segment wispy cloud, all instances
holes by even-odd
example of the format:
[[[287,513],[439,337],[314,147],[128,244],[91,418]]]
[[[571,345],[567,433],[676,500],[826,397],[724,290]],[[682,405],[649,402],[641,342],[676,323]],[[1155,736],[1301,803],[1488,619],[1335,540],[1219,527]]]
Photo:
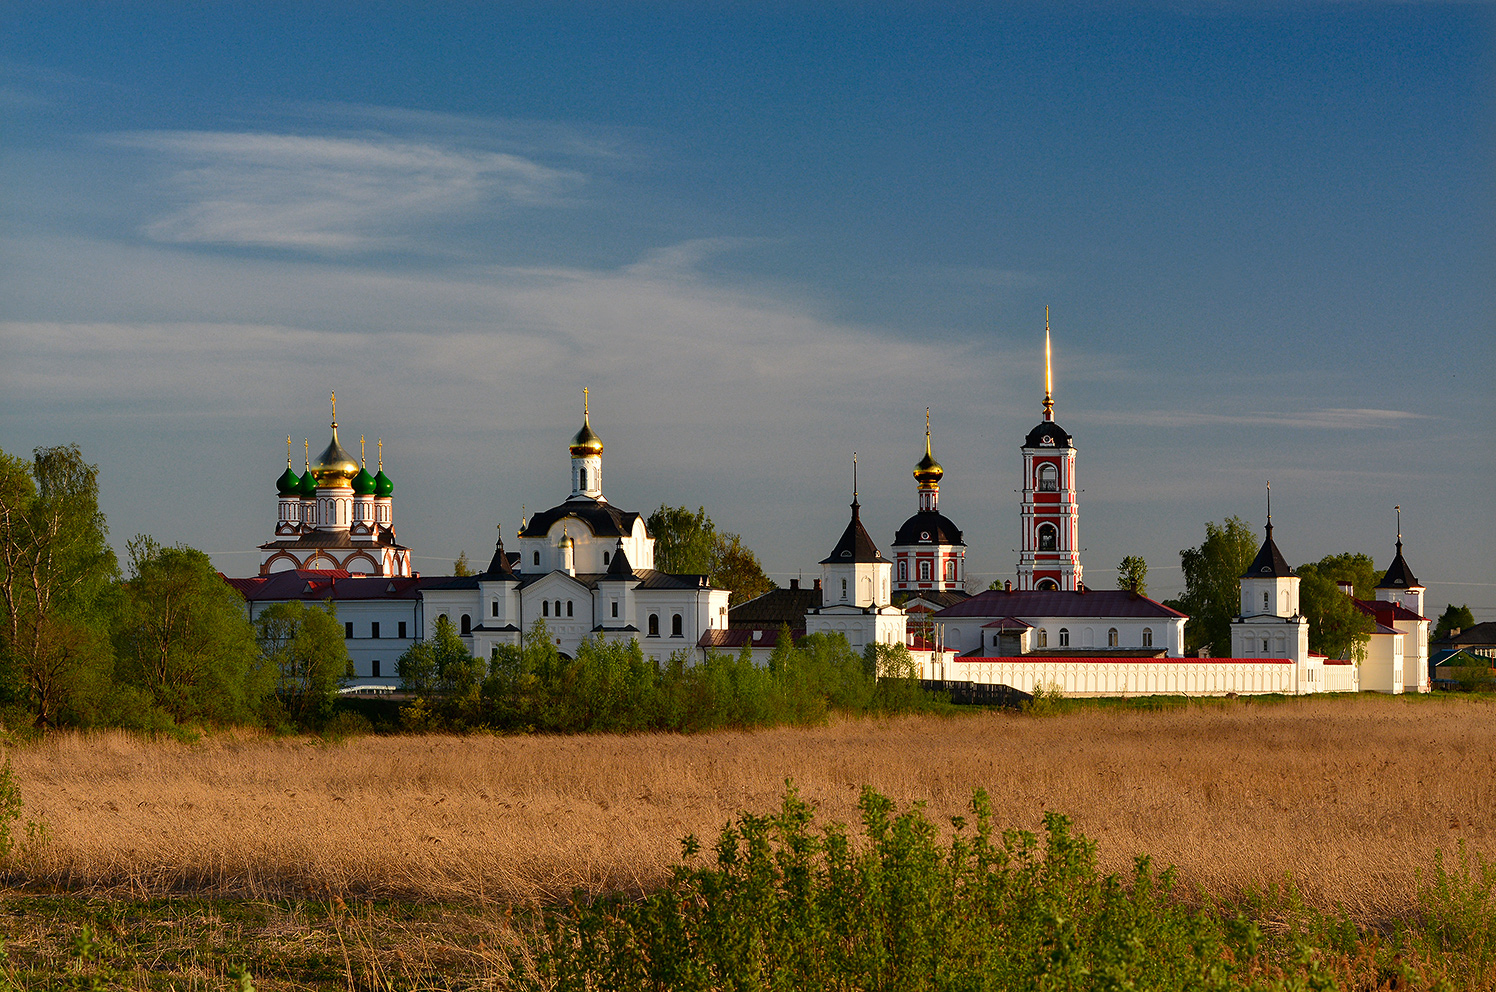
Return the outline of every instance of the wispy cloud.
[[[409,243],[405,231],[412,223],[453,218],[510,206],[561,202],[585,180],[579,172],[553,168],[519,155],[379,136],[343,137],[267,133],[194,131],[190,132],[139,132],[110,136],[109,142],[159,155],[173,166],[167,193],[173,203],[166,214],[144,225],[146,236],[158,241],[342,252],[389,248]]]
[[[1214,413],[1196,411],[1113,411],[1091,414],[1085,419],[1102,420],[1109,423],[1168,428],[1184,428],[1206,426],[1250,426],[1254,425],[1329,430],[1364,430],[1398,426],[1407,421],[1430,419],[1429,415],[1406,411],[1371,408],[1322,408],[1297,410],[1282,413],[1270,412]]]

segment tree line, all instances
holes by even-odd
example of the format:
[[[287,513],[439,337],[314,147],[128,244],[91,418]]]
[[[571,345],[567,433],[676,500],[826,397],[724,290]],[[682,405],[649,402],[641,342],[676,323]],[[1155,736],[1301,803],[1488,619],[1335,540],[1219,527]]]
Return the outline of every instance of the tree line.
[[[820,723],[833,711],[849,714],[909,712],[943,707],[943,701],[921,689],[918,668],[905,645],[871,645],[859,655],[840,633],[812,634],[795,643],[785,628],[766,666],[755,663],[748,648],[737,654],[709,652],[704,660],[693,660],[686,649],[659,663],[645,658],[638,642],[584,640],[573,658],[560,654],[541,619],[530,628],[521,645],[498,646],[487,659],[473,657],[448,619],[439,616],[431,638],[411,646],[396,663],[403,687],[416,698],[400,709],[401,726],[410,730],[557,732],[697,731]]]
[[[330,716],[337,688],[351,670],[341,630],[331,609],[294,602],[270,607],[251,624],[244,600],[218,575],[206,553],[184,546],[165,547],[143,534],[128,542],[128,570],[123,572],[109,542],[107,525],[98,503],[97,471],[74,445],[36,449],[30,462],[0,451],[0,603],[4,612],[0,640],[0,718],[7,726],[60,727],[114,726],[165,732],[202,724],[261,724],[275,728],[315,728]]]

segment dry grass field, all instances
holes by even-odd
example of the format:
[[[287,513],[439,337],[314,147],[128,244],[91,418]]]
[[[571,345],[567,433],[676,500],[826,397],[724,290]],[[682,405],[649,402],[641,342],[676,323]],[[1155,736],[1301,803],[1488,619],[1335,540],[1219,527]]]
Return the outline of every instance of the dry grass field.
[[[1045,809],[1064,811],[1098,845],[1102,865],[1121,871],[1145,851],[1209,893],[1225,896],[1291,876],[1310,904],[1342,904],[1359,919],[1392,919],[1408,906],[1416,872],[1462,838],[1471,850],[1496,859],[1496,705],[1471,699],[1357,698],[1204,704],[1155,712],[1092,708],[1048,718],[997,713],[838,722],[826,727],[692,736],[494,737],[360,737],[338,744],[226,734],[191,744],[146,741],[123,733],[60,736],[8,752],[26,806],[22,817],[46,823],[50,836],[11,883],[142,897],[187,892],[270,898],[334,893],[425,901],[509,901],[565,895],[572,887],[646,889],[664,879],[686,832],[710,839],[738,811],[776,808],[788,777],[826,818],[855,822],[858,791],[866,783],[902,803],[923,799],[936,822],[963,811],[975,787],[991,793],[1001,826],[1035,830]]]

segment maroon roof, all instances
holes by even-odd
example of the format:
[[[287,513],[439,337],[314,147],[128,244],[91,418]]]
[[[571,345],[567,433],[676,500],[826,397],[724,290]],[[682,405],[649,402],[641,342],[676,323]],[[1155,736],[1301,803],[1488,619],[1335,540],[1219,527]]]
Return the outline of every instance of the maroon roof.
[[[702,634],[697,643],[697,647],[731,651],[739,651],[745,644],[757,648],[773,648],[777,646],[782,629],[781,627],[759,629],[737,628],[729,629],[709,629]],[[804,629],[791,632],[792,640],[797,640],[804,636]]]
[[[1021,616],[1037,617],[1180,618],[1186,615],[1147,597],[1138,595],[1126,590],[1087,590],[1083,592],[1060,590],[1042,590],[1020,591],[988,590],[938,612],[933,616],[940,620],[967,618],[999,618]]]
[[[336,600],[417,599],[422,587],[434,581],[420,578],[351,576],[346,570],[288,570],[249,578],[224,578],[227,583],[250,602],[299,600],[310,601]]]
[[[1415,621],[1428,619],[1397,603],[1377,600],[1363,600],[1355,599],[1354,603],[1362,612],[1372,616],[1379,623],[1389,625],[1394,621]]]
[[[1032,625],[1024,621],[1014,617],[1009,616],[983,625],[983,629],[990,628],[995,628],[1001,630],[1018,630],[1031,629]]]

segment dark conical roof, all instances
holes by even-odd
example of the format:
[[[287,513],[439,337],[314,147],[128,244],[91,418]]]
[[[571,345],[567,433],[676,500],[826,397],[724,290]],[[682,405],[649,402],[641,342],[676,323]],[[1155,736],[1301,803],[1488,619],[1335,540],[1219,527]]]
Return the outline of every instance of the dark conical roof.
[[[1421,585],[1411,571],[1402,554],[1402,541],[1398,540],[1396,546],[1397,550],[1394,560],[1381,581],[1377,584],[1376,588],[1405,589],[1416,587]]]
[[[517,579],[507,553],[503,547],[502,536],[497,540],[494,554],[489,564],[480,577],[491,580],[502,579]]]
[[[860,505],[856,500],[851,504],[852,514],[850,522],[829,557],[820,564],[837,563],[865,563],[880,562],[884,560],[860,520]]]
[[[1242,578],[1285,577],[1295,575],[1277,547],[1272,536],[1272,523],[1266,524],[1266,535],[1263,545]]]
[[[639,578],[634,573],[621,539],[620,538],[606,571],[606,580],[636,580]]]

